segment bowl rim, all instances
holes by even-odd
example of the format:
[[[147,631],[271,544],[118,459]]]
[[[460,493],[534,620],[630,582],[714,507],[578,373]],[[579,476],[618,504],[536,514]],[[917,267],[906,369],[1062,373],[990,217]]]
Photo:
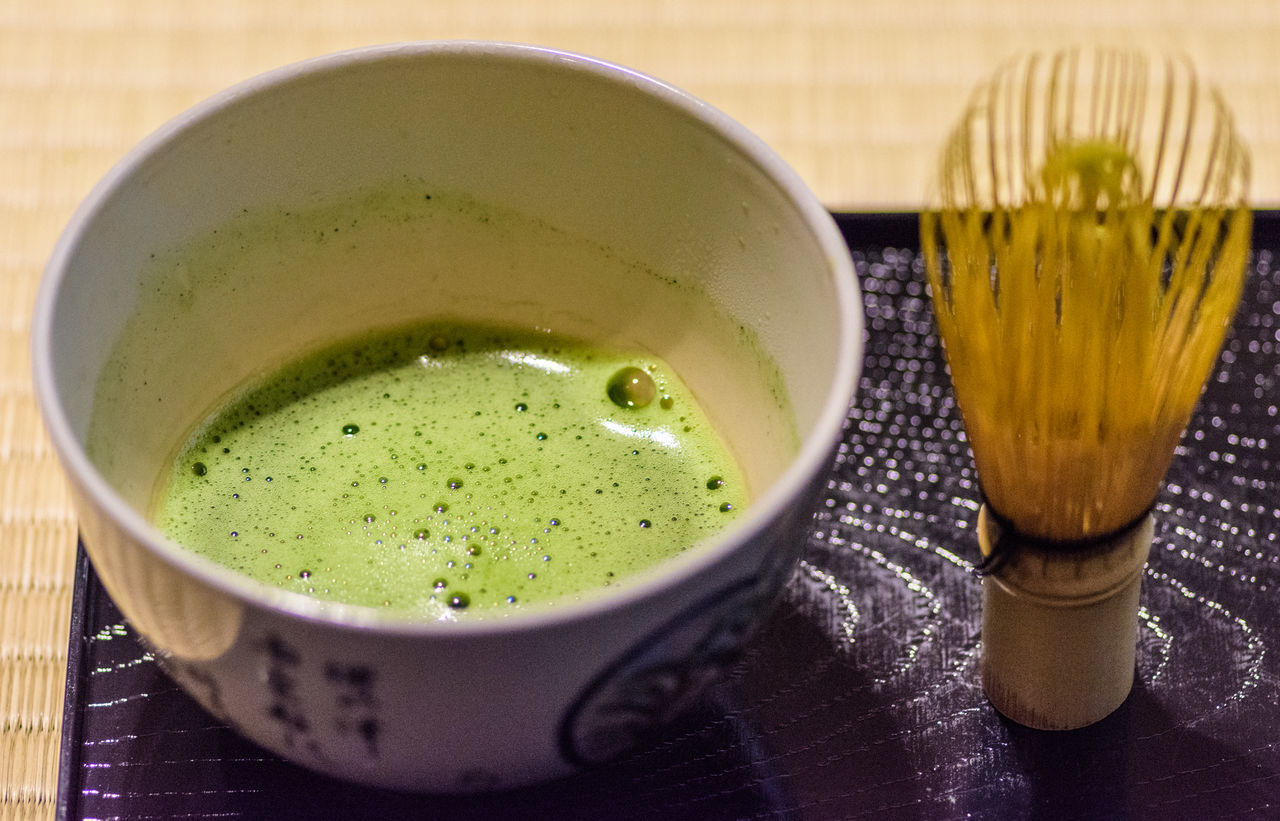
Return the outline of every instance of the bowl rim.
[[[43,273],[32,316],[31,335],[34,390],[46,429],[69,479],[134,542],[169,567],[246,606],[262,608],[282,616],[344,628],[407,636],[462,637],[522,632],[587,620],[626,609],[680,585],[762,535],[828,464],[840,437],[861,369],[864,327],[861,298],[850,253],[832,216],[798,175],[777,153],[743,125],[701,99],[640,71],[580,53],[530,44],[479,40],[425,40],[373,45],[339,51],[287,64],[238,82],[183,111],[141,140],[110,168],[78,206],[56,242]],[[414,59],[454,55],[539,64],[591,75],[607,83],[622,83],[673,109],[714,134],[773,183],[798,214],[827,261],[840,322],[835,373],[813,427],[785,468],[730,526],[649,568],[630,575],[614,589],[585,592],[580,598],[524,606],[508,613],[437,619],[319,600],[258,581],[177,545],[123,498],[91,462],[75,434],[57,391],[52,356],[55,309],[71,259],[82,236],[151,156],[240,101],[307,77],[342,71],[349,66],[394,59]]]

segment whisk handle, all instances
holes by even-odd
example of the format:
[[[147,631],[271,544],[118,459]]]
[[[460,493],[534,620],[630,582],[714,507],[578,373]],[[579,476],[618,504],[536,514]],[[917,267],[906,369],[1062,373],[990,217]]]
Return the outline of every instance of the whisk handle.
[[[1003,566],[983,578],[982,677],[984,690],[995,708],[1009,719],[1035,729],[1066,730],[1087,726],[1108,716],[1124,702],[1132,687],[1135,671],[1139,597],[1142,576],[1154,533],[1154,519],[1149,513],[1138,525],[1085,553],[1042,550],[1033,545],[1017,545]],[[978,531],[984,554],[989,554],[1001,536],[999,525],[984,506],[979,512]]]

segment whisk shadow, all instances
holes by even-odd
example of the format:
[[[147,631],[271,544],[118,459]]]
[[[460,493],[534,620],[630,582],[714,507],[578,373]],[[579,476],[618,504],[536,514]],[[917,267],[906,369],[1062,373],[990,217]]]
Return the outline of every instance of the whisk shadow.
[[[1274,804],[1277,772],[1260,763],[1249,763],[1249,755],[1190,727],[1186,718],[1173,713],[1139,680],[1127,700],[1114,714],[1091,726],[1068,732],[1049,732],[1029,729],[1003,719],[1011,747],[1030,790],[1027,808],[1030,819],[1121,819],[1185,817],[1234,817]]]
[[[1061,819],[1065,818],[1120,819],[1129,818],[1127,774],[1128,745],[1116,741],[1129,735],[1128,728],[1131,722],[1131,699],[1111,716],[1089,727],[1067,732],[1040,731],[1024,727],[1002,717],[1017,765],[1024,774],[1028,788],[1028,817],[1032,819]]]

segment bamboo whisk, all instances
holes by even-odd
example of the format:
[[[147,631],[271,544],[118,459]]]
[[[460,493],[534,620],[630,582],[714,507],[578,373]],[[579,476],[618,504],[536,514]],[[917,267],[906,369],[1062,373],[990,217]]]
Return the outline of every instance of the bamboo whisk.
[[[1170,59],[1154,63],[1133,52],[1068,52],[1013,61],[979,89],[945,147],[940,180],[941,207],[923,219],[922,244],[937,317],[983,491],[992,507],[1027,536],[1060,541],[1096,538],[1123,528],[1150,507],[1217,354],[1239,299],[1248,251],[1251,215],[1245,203],[1250,164],[1219,93],[1200,88],[1190,63]]]
[[[1189,62],[1118,51],[1071,51],[1013,60],[978,88],[943,152],[935,209],[922,216],[922,247],[937,320],[985,499],[978,526],[983,555],[983,684],[995,707],[1018,722],[1045,729],[1068,729],[1096,722],[1121,705],[1133,683],[1140,580],[1154,530],[1149,512],[1238,305],[1249,248],[1251,213],[1246,203],[1250,164],[1219,93],[1201,87]]]

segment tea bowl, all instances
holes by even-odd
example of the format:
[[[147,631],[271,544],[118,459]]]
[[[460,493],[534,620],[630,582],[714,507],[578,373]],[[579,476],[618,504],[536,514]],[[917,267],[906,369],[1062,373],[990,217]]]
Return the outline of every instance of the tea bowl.
[[[589,57],[533,46],[479,42],[423,42],[370,47],[309,60],[250,79],[195,106],[140,143],[92,190],[55,245],[38,297],[31,331],[36,392],[49,434],[69,479],[83,545],[103,585],[160,664],[205,709],[263,747],[312,769],[364,784],[417,791],[470,792],[541,782],[628,752],[665,726],[729,665],[783,588],[805,539],[857,381],[863,333],[861,304],[850,258],[832,219],[792,169],[746,129],[704,102],[651,77]],[[608,589],[494,618],[417,619],[278,590],[203,558],[168,539],[148,518],[157,484],[178,443],[220,397],[272,364],[342,336],[419,318],[462,314],[479,320],[629,341],[662,356],[693,390],[740,463],[752,491],[750,506],[720,533]]]

